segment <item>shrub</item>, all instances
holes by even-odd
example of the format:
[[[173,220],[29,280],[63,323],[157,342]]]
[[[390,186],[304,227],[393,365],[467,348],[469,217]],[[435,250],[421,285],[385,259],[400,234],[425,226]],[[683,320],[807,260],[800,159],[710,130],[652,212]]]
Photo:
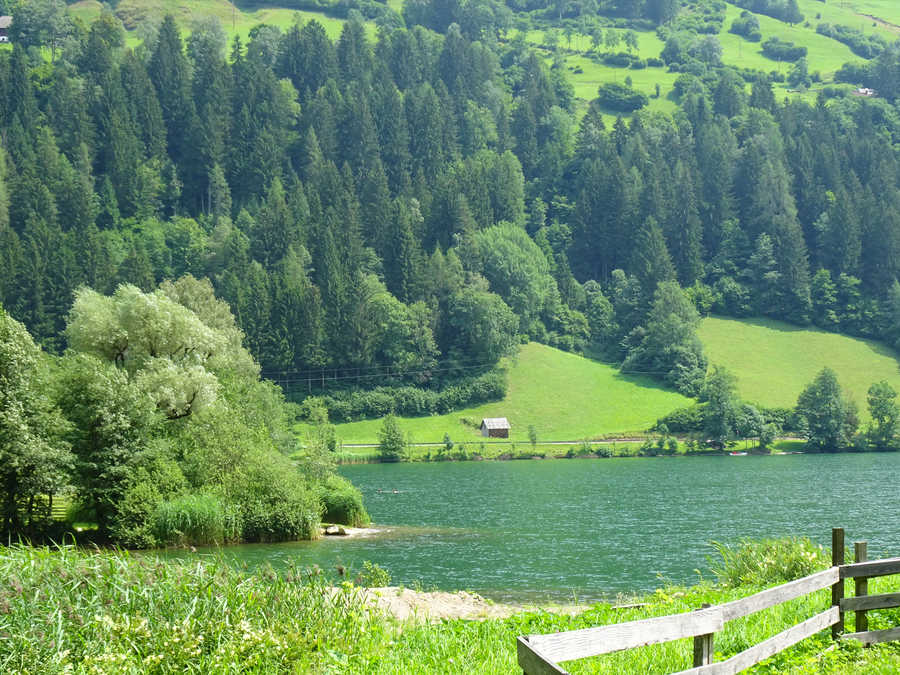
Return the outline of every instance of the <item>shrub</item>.
[[[327,478],[319,489],[320,498],[324,508],[323,518],[326,522],[335,523],[356,527],[364,526],[371,522],[369,515],[364,507],[361,492],[347,480],[336,475]]]
[[[396,387],[380,387],[367,391],[351,391],[322,396],[307,397],[301,406],[301,416],[309,421],[313,409],[320,405],[326,407],[330,421],[335,423],[383,417],[390,412],[403,416],[410,417],[449,413],[462,408],[502,399],[506,395],[507,385],[505,373],[499,368],[475,377],[463,378],[439,391],[408,386]]]
[[[773,60],[793,62],[806,57],[808,49],[804,46],[798,46],[791,42],[781,40],[774,36],[762,43],[762,51],[764,55]]]
[[[233,503],[238,510],[240,528],[243,540],[249,542],[268,542],[315,538],[318,534],[321,504],[317,494],[308,488],[304,479],[288,459],[273,452],[257,458],[246,460],[235,475],[231,476],[228,485],[222,489],[228,492],[226,501]]]
[[[646,95],[623,84],[617,83],[605,83],[599,87],[598,94],[598,100],[601,105],[609,109],[621,112],[632,112],[645,106],[650,102]]]
[[[744,38],[752,41],[759,41],[761,37],[759,21],[755,15],[745,10],[741,12],[740,17],[735,19],[730,27],[729,32],[735,34],[743,36]],[[756,40],[752,40],[751,36],[756,36]]]
[[[727,545],[716,542],[711,542],[720,557],[720,561],[709,560],[711,570],[723,586],[736,587],[747,585],[752,586],[765,586],[783,583],[806,576],[816,571],[826,568],[830,563],[830,558],[822,547],[812,543],[808,538],[790,538],[754,540],[743,539],[736,545]]]
[[[660,431],[664,427],[673,432],[678,433],[697,432],[703,429],[705,421],[705,412],[706,404],[697,404],[687,407],[676,409],[663,418],[657,421],[655,430]]]
[[[180,545],[197,544],[201,545],[220,544],[226,542],[225,509],[220,499],[210,494],[189,494],[161,502],[157,507],[154,514],[154,534],[159,541],[167,545]],[[236,538],[236,532],[229,532],[232,540]]]
[[[391,582],[391,576],[389,572],[378,565],[367,560],[363,562],[363,567],[361,571],[354,580],[355,585],[372,588],[389,586]]]
[[[846,44],[856,55],[866,59],[872,59],[881,54],[888,45],[887,40],[876,34],[866,36],[861,30],[842,25],[834,25],[826,23],[817,24],[816,32]]]

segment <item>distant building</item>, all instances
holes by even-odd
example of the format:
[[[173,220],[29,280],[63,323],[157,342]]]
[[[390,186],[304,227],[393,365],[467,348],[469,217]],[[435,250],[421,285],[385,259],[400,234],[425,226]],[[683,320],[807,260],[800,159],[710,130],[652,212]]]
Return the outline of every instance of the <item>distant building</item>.
[[[12,23],[12,16],[0,16],[0,42],[9,42],[9,29]]]
[[[483,418],[480,429],[482,436],[496,438],[509,438],[510,425],[507,419],[505,418]]]
[[[854,95],[868,97],[872,97],[876,96],[876,92],[870,88],[861,87],[854,91]]]

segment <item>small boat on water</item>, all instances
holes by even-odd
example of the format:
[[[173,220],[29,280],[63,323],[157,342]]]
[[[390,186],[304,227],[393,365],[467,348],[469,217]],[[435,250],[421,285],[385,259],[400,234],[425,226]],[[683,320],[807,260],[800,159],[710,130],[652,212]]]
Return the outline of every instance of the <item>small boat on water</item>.
[[[732,456],[746,456],[749,454],[746,452],[730,452],[729,455]]]

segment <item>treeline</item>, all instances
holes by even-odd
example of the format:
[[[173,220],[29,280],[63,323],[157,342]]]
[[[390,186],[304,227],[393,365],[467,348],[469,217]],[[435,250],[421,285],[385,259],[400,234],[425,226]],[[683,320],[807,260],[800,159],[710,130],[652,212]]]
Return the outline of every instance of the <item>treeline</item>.
[[[446,414],[455,410],[503,399],[507,391],[507,384],[505,373],[501,371],[492,371],[476,377],[463,378],[440,390],[411,386],[386,387],[380,386],[367,391],[349,390],[328,395],[306,397],[301,414],[307,419],[314,419],[316,406],[321,406],[327,411],[329,420],[338,423],[385,416],[392,413],[403,416],[410,417]]]
[[[792,25],[803,22],[805,16],[801,13],[797,0],[735,0],[734,4],[744,9],[758,14],[762,14],[774,18]]]
[[[846,44],[856,55],[866,59],[872,59],[882,53],[889,43],[885,38],[875,33],[867,36],[860,29],[838,24],[819,23],[816,28],[816,32]]]
[[[276,386],[258,378],[259,368],[242,344],[242,336],[226,304],[215,298],[210,283],[186,277],[148,294],[131,285],[120,285],[110,297],[81,287],[69,312],[66,329],[69,348],[61,358],[42,352],[22,325],[0,308],[0,530],[4,538],[61,539],[76,521],[97,524],[93,539],[133,548],[175,544],[277,541],[317,537],[320,517],[344,518],[351,523],[367,520],[359,492],[335,474],[326,435],[311,439],[300,453],[290,427],[297,415]],[[66,522],[53,519],[54,499],[64,498],[69,507]]]
[[[374,44],[355,14],[334,43],[315,20],[288,30],[257,26],[249,43],[227,43],[215,20],[196,24],[185,46],[171,17],[135,51],[124,47],[121,27],[108,13],[61,45],[54,63],[19,45],[0,57],[0,130],[5,138],[0,187],[0,301],[51,351],[66,347],[65,318],[73,291],[83,284],[107,294],[125,281],[149,292],[165,279],[188,274],[207,278],[233,311],[251,352],[267,372],[378,368],[420,374],[419,385],[434,381],[439,361],[470,375],[473,364],[488,368],[526,338],[575,351],[589,348],[696,393],[705,363],[691,330],[697,315],[713,311],[738,317],[759,314],[894,341],[900,336],[900,199],[897,155],[886,141],[899,133],[893,109],[883,99],[777,103],[765,74],[722,67],[716,41],[708,37],[685,51],[677,115],[638,114],[607,129],[598,100],[576,124],[573,91],[560,64],[549,66],[522,42],[471,41],[452,24],[443,36],[422,28],[382,30]],[[874,65],[897,56],[889,48]]]
[[[861,428],[859,410],[856,402],[842,391],[836,375],[830,368],[825,368],[803,389],[794,408],[767,408],[743,401],[737,396],[736,378],[724,368],[714,368],[704,385],[698,403],[675,411],[657,421],[654,429],[664,434],[671,432],[689,435],[695,444],[700,441],[721,449],[742,439],[756,439],[760,449],[769,449],[778,434],[789,434],[803,437],[807,442],[805,448],[807,452],[875,451],[900,451],[900,407],[897,402],[898,392],[886,381],[875,382],[868,389],[866,402],[870,420],[865,428]]]

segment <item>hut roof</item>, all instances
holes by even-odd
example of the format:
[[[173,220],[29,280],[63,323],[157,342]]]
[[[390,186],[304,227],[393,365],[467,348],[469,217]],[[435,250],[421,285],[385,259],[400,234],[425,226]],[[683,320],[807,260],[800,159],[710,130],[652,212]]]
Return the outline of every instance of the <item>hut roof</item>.
[[[11,27],[12,20],[12,16],[0,16],[0,29],[7,28]]]
[[[483,418],[481,427],[489,430],[496,429],[510,429],[510,424],[505,416],[498,418]]]

